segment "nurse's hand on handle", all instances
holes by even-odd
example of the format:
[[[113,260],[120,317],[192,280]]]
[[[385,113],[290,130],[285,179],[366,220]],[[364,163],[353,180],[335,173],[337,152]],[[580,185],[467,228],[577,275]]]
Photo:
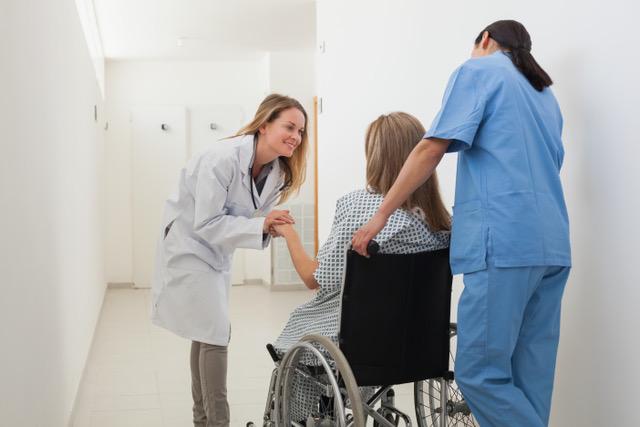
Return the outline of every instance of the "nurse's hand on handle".
[[[388,217],[383,214],[378,212],[362,227],[357,231],[352,240],[352,248],[361,255],[365,256],[369,256],[367,249],[369,242],[383,229],[387,222]]]
[[[294,218],[289,214],[289,210],[272,210],[266,217],[263,226],[263,233],[269,233],[271,227],[275,225],[290,224],[295,224]]]

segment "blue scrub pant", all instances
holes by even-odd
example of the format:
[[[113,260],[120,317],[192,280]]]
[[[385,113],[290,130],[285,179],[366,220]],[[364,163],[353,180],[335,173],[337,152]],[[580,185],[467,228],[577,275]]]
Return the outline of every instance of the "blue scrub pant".
[[[566,267],[546,266],[511,268],[499,268],[490,266],[484,270],[463,275],[465,287],[458,305],[458,341],[455,368],[456,381],[481,427],[543,427],[548,425],[559,334],[561,300],[570,269]]]

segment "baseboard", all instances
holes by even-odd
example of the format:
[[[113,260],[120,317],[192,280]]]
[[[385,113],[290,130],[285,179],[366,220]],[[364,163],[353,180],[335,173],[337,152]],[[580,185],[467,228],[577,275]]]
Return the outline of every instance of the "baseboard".
[[[271,291],[280,292],[278,291],[298,290],[302,290],[307,289],[303,283],[295,284],[270,284],[263,279],[244,279],[242,283],[233,283],[232,286],[244,286],[248,285],[255,286],[264,286],[268,287]],[[145,287],[136,287],[133,282],[112,282],[107,285],[108,289],[149,289]]]
[[[307,290],[307,287],[302,283],[298,284],[271,284],[269,288],[271,289],[269,290],[275,292],[290,291]]]
[[[134,287],[134,283],[132,282],[111,282],[107,284],[107,288],[110,289],[133,289]]]
[[[242,283],[238,283],[234,284],[234,286],[238,286],[242,285],[242,286],[246,285],[261,286],[268,286],[268,283],[263,279],[244,279]]]
[[[85,388],[86,384],[87,369],[91,355],[93,350],[97,327],[102,317],[107,289],[110,284],[108,283],[103,294],[102,301],[94,327],[93,335],[92,335],[89,348],[80,379],[73,402],[68,421],[68,427],[74,427],[79,417],[83,415],[78,412],[80,408],[88,408],[87,403],[82,401],[81,399],[86,398]],[[85,415],[88,421],[88,414],[84,414]]]

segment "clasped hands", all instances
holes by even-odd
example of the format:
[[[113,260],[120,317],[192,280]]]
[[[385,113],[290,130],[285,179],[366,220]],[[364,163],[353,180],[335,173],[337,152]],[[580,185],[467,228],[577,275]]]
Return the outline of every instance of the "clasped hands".
[[[295,224],[295,219],[290,214],[290,210],[272,210],[265,218],[263,228],[263,232],[269,234],[273,237],[283,237],[288,232],[293,230],[293,224]]]

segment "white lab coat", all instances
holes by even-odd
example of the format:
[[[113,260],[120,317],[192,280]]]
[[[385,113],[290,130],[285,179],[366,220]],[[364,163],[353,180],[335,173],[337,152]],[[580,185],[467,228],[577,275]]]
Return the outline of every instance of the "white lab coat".
[[[190,160],[181,172],[178,191],[166,201],[157,253],[152,289],[152,322],[188,339],[215,345],[227,346],[230,338],[230,324],[228,311],[232,257],[235,248],[263,249],[269,244],[269,237],[263,239],[264,218],[277,202],[283,182],[279,161],[276,161],[259,196],[249,171],[254,155],[254,136],[250,135],[220,141]],[[252,202],[251,185],[257,209]]]

